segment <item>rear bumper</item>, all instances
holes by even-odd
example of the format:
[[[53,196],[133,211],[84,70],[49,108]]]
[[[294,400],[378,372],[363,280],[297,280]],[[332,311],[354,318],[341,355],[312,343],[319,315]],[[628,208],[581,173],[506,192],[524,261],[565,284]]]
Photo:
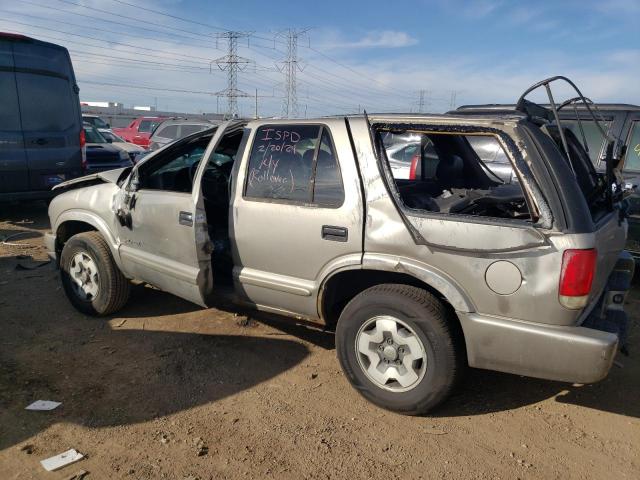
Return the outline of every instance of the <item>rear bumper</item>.
[[[585,327],[564,327],[535,324],[500,318],[485,316],[473,313],[458,313],[465,336],[469,365],[473,367],[499,371],[532,377],[576,383],[594,383],[606,377],[616,354],[618,339],[617,335]]]
[[[627,251],[621,253],[605,289],[596,305],[580,326],[557,326],[526,322],[506,318],[486,316],[480,314],[458,312],[466,343],[469,366],[546,379],[577,383],[594,383],[606,377],[614,360],[618,345],[625,346],[628,317],[623,309],[625,296],[630,287],[634,269],[634,260]]]

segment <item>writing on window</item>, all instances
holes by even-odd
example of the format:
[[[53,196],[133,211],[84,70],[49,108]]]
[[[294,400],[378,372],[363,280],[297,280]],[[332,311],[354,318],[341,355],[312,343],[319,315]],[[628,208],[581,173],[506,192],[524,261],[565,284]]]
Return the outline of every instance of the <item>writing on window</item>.
[[[315,125],[267,125],[259,128],[256,133],[248,165],[245,195],[248,197],[299,202],[327,206],[339,206],[345,197],[338,163],[328,130],[324,127]]]

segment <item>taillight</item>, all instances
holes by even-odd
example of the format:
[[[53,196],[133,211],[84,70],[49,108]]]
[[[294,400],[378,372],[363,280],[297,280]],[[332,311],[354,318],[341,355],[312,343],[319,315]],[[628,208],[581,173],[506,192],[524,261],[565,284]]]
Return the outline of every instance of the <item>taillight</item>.
[[[586,306],[591,289],[595,273],[597,258],[597,250],[593,249],[570,249],[564,251],[563,255],[559,287],[559,300],[562,305],[568,308],[575,309]]]
[[[411,180],[415,180],[416,178],[416,173],[418,164],[421,158],[421,156],[419,152],[412,157],[410,166],[409,179]]]
[[[80,132],[79,137],[79,141],[81,149],[81,153],[82,157],[81,164],[82,171],[85,172],[87,169],[86,147],[86,138],[84,129],[81,129]]]

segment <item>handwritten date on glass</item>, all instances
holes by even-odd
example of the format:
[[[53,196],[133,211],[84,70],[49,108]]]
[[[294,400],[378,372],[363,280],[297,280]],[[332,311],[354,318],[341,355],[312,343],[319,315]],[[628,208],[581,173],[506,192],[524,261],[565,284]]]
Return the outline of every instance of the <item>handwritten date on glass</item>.
[[[274,160],[271,154],[262,159],[258,167],[251,168],[248,181],[251,188],[261,185],[266,185],[271,191],[271,196],[278,197],[286,193],[292,193],[295,187],[294,178],[291,169],[283,171],[278,171],[278,165],[280,160]]]

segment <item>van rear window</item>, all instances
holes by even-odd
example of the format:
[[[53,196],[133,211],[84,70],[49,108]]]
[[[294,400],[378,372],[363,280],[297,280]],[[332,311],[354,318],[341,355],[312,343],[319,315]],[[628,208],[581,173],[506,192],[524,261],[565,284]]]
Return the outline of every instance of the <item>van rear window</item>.
[[[65,131],[77,124],[78,120],[74,105],[70,82],[61,78],[44,75],[39,75],[28,73],[16,73],[16,77],[20,102],[22,126],[25,131],[39,131],[58,132]]]
[[[0,131],[21,131],[19,113],[19,109],[14,76],[13,72],[0,71],[0,96],[1,100],[0,113]]]

